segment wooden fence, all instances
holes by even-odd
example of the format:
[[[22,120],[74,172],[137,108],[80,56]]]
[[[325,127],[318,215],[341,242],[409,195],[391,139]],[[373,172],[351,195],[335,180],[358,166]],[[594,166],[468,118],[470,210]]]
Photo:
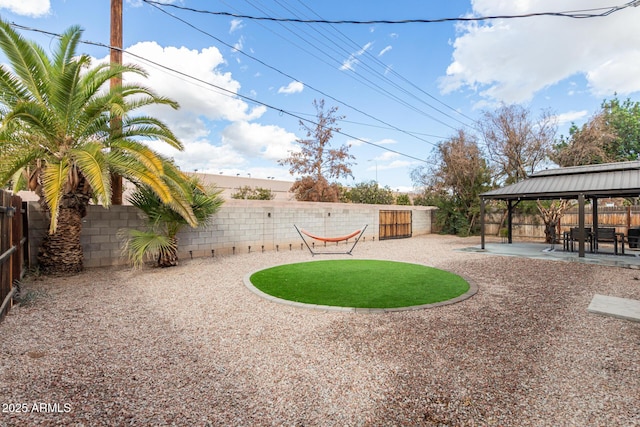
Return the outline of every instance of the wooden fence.
[[[25,254],[27,250],[27,231],[26,210],[23,206],[21,198],[4,191],[0,190],[0,313],[0,321],[11,307],[17,289],[15,285],[23,275],[24,269]]]
[[[598,227],[614,227],[617,232],[627,235],[630,228],[640,227],[640,206],[612,207],[598,206]],[[516,214],[513,217],[513,225],[514,237],[537,239],[544,239],[545,235],[544,231],[545,226],[540,215],[532,214],[528,215]],[[487,235],[498,235],[500,226],[505,227],[504,216],[504,212],[500,210],[486,212],[485,220]],[[563,231],[567,231],[572,227],[577,227],[579,223],[578,210],[576,206],[565,213],[560,220],[557,231],[558,235],[561,235]],[[592,206],[588,205],[585,208],[585,226],[592,227]]]
[[[640,227],[640,206],[612,207],[598,206],[598,222],[600,226],[607,226],[619,228],[623,228]],[[562,216],[561,223],[564,226],[577,226],[579,221],[577,208],[573,208]],[[591,206],[585,206],[585,221],[586,225],[591,225],[592,219],[592,213]]]

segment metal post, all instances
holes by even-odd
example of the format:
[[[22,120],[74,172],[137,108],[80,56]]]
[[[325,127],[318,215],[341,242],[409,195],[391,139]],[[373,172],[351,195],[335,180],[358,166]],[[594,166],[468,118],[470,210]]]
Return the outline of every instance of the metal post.
[[[592,215],[593,239],[592,243],[594,252],[598,252],[598,229],[599,225],[598,216],[598,201],[597,197],[593,197],[592,202]]]
[[[485,199],[481,198],[480,212],[481,226],[481,249],[485,250]]]
[[[512,228],[512,221],[513,207],[512,200],[508,200],[508,217],[507,221],[508,235],[508,243],[511,244],[513,243]]]
[[[578,243],[579,253],[579,257],[584,258],[585,256],[585,239],[586,237],[584,228],[585,226],[585,199],[584,194],[578,194],[578,226],[579,228],[578,233],[579,245]]]

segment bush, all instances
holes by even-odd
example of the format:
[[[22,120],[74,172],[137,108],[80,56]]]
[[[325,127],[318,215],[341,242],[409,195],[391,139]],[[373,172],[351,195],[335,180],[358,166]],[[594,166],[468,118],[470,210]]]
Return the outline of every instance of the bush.
[[[259,200],[272,200],[275,198],[275,194],[269,189],[258,187],[253,188],[249,186],[244,186],[239,188],[237,192],[232,194],[231,197],[234,199]]]
[[[396,204],[399,205],[409,206],[411,205],[411,201],[410,197],[406,194],[399,194],[396,199]]]

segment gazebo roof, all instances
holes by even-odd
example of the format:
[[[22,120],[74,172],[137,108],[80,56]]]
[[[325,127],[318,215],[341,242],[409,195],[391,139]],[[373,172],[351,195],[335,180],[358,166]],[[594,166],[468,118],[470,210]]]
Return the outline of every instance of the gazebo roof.
[[[635,197],[640,196],[640,161],[621,162],[572,167],[549,169],[538,172],[520,182],[484,193],[479,196],[483,199],[518,200],[552,199],[575,199],[581,194],[588,198],[611,197]]]

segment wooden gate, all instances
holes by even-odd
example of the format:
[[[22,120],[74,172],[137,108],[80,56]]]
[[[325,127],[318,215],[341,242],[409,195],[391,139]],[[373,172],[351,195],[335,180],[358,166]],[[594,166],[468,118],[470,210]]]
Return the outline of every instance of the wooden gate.
[[[23,208],[21,198],[17,196],[12,196],[10,193],[0,190],[0,321],[11,306],[16,289],[13,284],[21,278],[24,268],[24,254],[26,246],[26,231],[25,222],[26,215],[23,215]]]
[[[408,238],[412,236],[412,211],[408,210],[381,210],[379,214],[379,240],[402,238]]]

